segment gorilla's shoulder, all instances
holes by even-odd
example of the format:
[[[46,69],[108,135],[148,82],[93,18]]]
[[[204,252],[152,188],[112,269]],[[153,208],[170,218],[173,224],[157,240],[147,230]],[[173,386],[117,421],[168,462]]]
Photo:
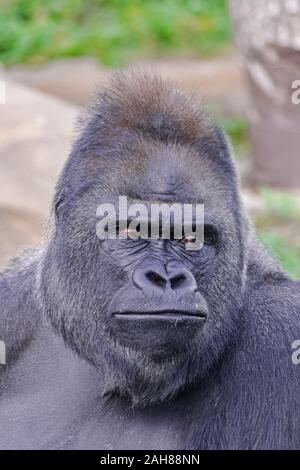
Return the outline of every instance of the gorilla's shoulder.
[[[36,288],[36,280],[39,262],[43,251],[41,247],[36,247],[25,251],[20,257],[12,259],[8,266],[0,275],[0,299],[1,303],[0,316],[0,340],[5,342],[7,356],[11,362],[20,352],[29,343],[38,324],[40,315],[37,301]]]
[[[244,299],[244,304],[250,318],[257,318],[261,325],[270,323],[269,330],[277,329],[279,332],[281,327],[287,331],[293,329],[299,332],[300,339],[300,282],[291,280],[271,254],[253,237],[249,252],[246,287]]]
[[[267,344],[280,346],[279,342],[290,344],[295,340],[300,339],[300,283],[278,275],[277,279],[275,274],[275,276],[251,283],[246,291],[245,300],[245,304],[246,316],[250,322],[253,321],[253,337],[261,336],[265,342]]]

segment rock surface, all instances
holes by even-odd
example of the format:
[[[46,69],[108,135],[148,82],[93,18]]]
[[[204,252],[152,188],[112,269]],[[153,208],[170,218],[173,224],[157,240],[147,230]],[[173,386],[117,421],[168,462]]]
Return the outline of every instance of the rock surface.
[[[72,139],[74,122],[77,115],[77,109],[58,100],[9,81],[6,81],[6,104],[0,105],[0,252],[0,266],[4,265],[9,257],[16,254],[20,246],[38,242],[41,237],[43,224],[47,220],[56,178],[68,154]]]

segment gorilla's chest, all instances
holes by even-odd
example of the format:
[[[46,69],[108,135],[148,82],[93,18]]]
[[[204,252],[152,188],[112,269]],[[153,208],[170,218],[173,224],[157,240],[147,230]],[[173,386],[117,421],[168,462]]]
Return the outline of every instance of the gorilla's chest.
[[[71,446],[72,448],[105,449],[176,449],[182,447],[180,429],[168,414],[148,413],[141,412],[133,413],[132,410],[118,413],[114,410],[107,409],[105,413],[95,413],[94,417],[89,417],[86,421],[82,422],[79,428],[75,431]]]
[[[97,406],[93,403],[77,402],[76,408],[68,399],[72,400],[72,397],[67,397],[62,401],[50,395],[43,390],[30,396],[22,393],[18,394],[13,397],[3,396],[0,405],[0,419],[1,423],[0,442],[0,449],[109,449],[174,449],[182,447],[179,429],[169,413],[161,413],[157,410],[152,413],[140,412],[135,413],[131,410],[112,408],[99,402]]]
[[[37,344],[33,344],[13,367],[7,369],[7,373],[2,376],[3,387],[0,387],[0,449],[46,449],[82,448],[87,449],[151,449],[168,448],[173,449],[181,447],[181,433],[178,421],[183,411],[180,406],[163,406],[147,410],[133,410],[127,402],[102,398],[102,384],[94,369],[85,362],[80,360],[56,340],[51,342],[51,350],[46,351]]]

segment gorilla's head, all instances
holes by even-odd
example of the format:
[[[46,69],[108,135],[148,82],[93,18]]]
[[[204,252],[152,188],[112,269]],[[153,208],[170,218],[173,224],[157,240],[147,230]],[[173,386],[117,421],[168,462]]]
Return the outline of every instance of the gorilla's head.
[[[187,96],[155,77],[129,72],[116,75],[110,88],[101,92],[82,120],[80,135],[65,166],[57,185],[53,206],[55,225],[46,249],[41,272],[41,301],[47,317],[69,346],[95,366],[103,376],[105,391],[129,397],[133,403],[143,406],[170,398],[186,386],[200,380],[224,351],[238,325],[244,280],[246,223],[240,205],[236,172],[225,137],[203,110],[194,96]],[[201,250],[186,250],[189,238],[162,240],[121,238],[101,240],[96,233],[98,205],[110,203],[118,207],[119,195],[127,196],[128,204],[142,202],[147,206],[153,202],[176,203],[202,203],[205,211],[204,244]]]

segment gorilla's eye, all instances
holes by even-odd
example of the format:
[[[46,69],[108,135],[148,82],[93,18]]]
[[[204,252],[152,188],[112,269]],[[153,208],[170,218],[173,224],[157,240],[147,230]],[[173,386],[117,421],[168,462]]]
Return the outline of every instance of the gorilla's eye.
[[[181,243],[182,243],[186,246],[188,247],[190,243],[190,245],[191,245],[197,241],[197,240],[196,236],[192,235],[188,235],[186,236],[181,239]]]
[[[213,246],[217,244],[218,239],[218,235],[217,231],[213,226],[209,225],[205,225],[204,230],[204,245],[209,246]],[[192,234],[188,235],[187,235],[181,239],[181,243],[182,243],[187,247],[189,247],[189,245],[195,244],[198,240],[196,235]]]
[[[128,239],[126,238],[135,239],[139,239],[141,234],[140,231],[140,224],[137,224],[139,225],[135,228],[130,228],[130,226],[120,232],[121,239],[122,238]]]
[[[217,231],[213,226],[209,225],[205,225],[204,230],[204,244],[209,246],[213,246],[217,244],[218,239],[218,235]]]
[[[120,232],[120,234],[122,237],[123,238],[135,238],[139,236],[139,232],[135,230],[128,228],[126,228]]]

